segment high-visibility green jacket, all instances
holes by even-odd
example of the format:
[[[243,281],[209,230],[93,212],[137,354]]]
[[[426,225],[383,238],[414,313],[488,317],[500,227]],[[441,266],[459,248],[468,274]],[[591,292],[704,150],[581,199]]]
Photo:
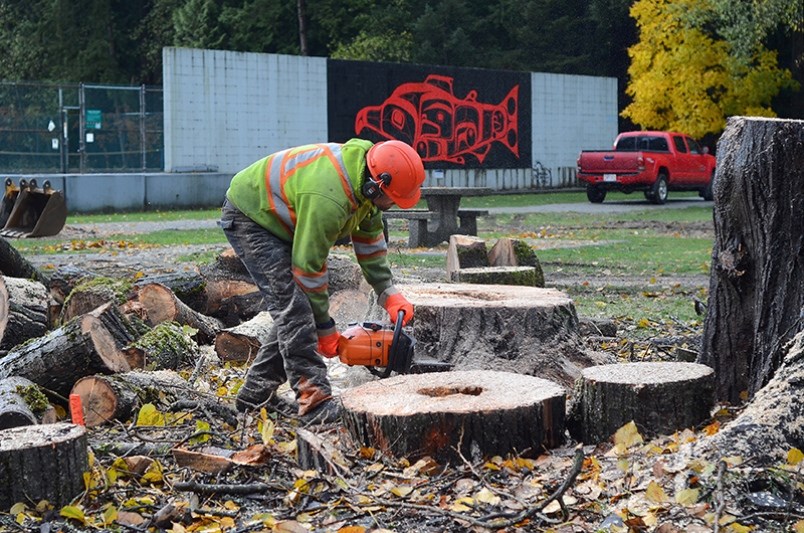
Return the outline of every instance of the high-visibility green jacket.
[[[235,175],[226,194],[229,201],[247,216],[278,237],[292,243],[292,263],[293,275],[310,300],[316,322],[320,324],[330,321],[329,308],[327,258],[330,250],[338,239],[350,236],[358,263],[366,280],[379,295],[392,285],[392,275],[387,258],[387,245],[383,235],[382,212],[360,193],[366,165],[365,155],[373,143],[360,139],[352,139],[343,144],[332,143],[307,145],[278,152],[259,160]]]

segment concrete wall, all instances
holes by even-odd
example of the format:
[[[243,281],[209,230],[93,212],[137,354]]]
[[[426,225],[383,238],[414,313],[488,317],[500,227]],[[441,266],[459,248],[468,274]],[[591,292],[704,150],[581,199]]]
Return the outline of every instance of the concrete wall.
[[[202,171],[216,171],[234,173],[256,160],[277,150],[296,145],[327,141],[327,102],[326,59],[295,56],[177,48],[163,48],[165,172]]]
[[[327,59],[303,57],[177,48],[164,48],[163,55],[166,172],[211,170],[232,174],[259,158],[284,147],[327,140]],[[483,186],[502,191],[576,186],[575,169],[579,150],[610,146],[617,133],[617,79],[613,78],[537,73],[531,73],[532,155],[535,169],[466,169],[428,170],[427,186]]]

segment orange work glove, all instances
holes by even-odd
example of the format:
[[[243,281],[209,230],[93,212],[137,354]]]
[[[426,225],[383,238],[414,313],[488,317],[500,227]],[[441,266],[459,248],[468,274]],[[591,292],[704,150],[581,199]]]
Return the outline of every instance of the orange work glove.
[[[395,293],[388,296],[383,305],[384,309],[389,313],[392,323],[396,324],[398,314],[400,310],[404,311],[403,324],[405,325],[413,318],[414,312],[412,304],[400,293]]]
[[[330,358],[337,357],[338,342],[341,336],[339,332],[337,331],[323,336],[319,335],[318,340],[318,352],[325,357]]]
[[[331,318],[328,322],[320,324],[316,324],[318,339],[318,352],[325,357],[332,358],[337,356],[338,342],[341,336],[335,327],[335,322]]]

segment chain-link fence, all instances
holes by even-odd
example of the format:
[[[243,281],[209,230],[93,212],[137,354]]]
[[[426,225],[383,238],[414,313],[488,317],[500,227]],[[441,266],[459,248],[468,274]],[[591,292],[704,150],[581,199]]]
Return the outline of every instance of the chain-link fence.
[[[72,84],[47,84],[0,82],[0,173],[59,173],[161,171],[164,167],[163,140],[163,96],[161,87]]]

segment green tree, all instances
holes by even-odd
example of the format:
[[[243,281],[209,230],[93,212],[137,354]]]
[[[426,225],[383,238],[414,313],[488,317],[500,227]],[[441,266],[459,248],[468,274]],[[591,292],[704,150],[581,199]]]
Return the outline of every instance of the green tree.
[[[688,15],[692,9],[706,9],[707,0],[638,0],[631,9],[631,15],[636,21],[639,32],[639,42],[628,50],[632,62],[629,68],[630,81],[626,91],[634,100],[623,110],[622,115],[645,128],[679,130],[697,137],[723,130],[726,116],[738,114],[775,116],[770,106],[772,98],[784,87],[793,84],[790,72],[779,68],[776,61],[776,53],[761,47],[754,51],[750,61],[736,59],[729,43],[705,32],[701,27],[687,23]]]

